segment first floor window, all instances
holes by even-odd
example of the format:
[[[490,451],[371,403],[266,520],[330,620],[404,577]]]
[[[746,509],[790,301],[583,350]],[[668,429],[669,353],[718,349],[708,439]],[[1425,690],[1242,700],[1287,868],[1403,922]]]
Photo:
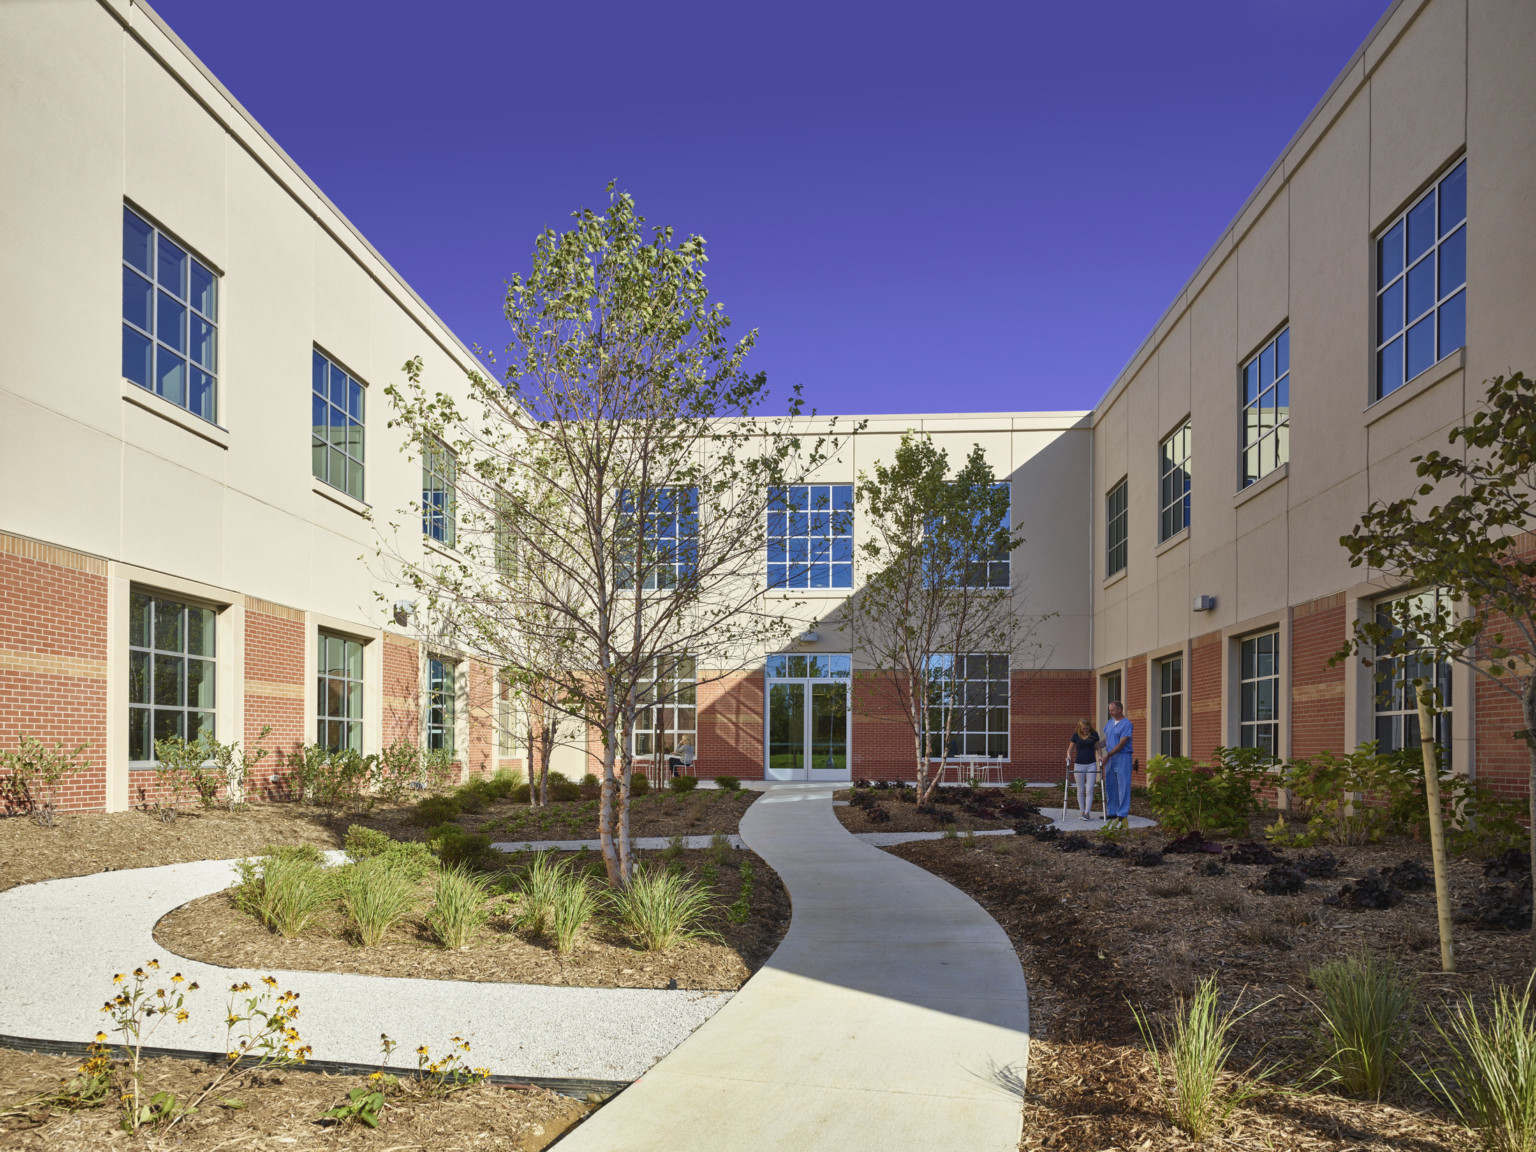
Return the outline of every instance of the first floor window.
[[[1276,755],[1279,748],[1279,631],[1271,631],[1242,639],[1240,643],[1240,746],[1259,748]]]
[[[129,642],[129,757],[131,763],[148,765],[156,761],[155,742],[172,738],[196,739],[202,732],[215,736],[216,610],[134,590],[130,595]]]
[[[362,384],[316,349],[312,355],[312,465],[315,478],[360,500],[364,499],[364,443],[365,391]]]
[[[1112,703],[1121,703],[1123,708],[1123,688],[1122,673],[1118,670],[1104,674],[1101,678],[1103,698],[1100,703],[1102,715],[1107,716],[1108,705]]]
[[[1374,399],[1380,399],[1466,343],[1467,165],[1464,159],[1425,193],[1382,233],[1377,241],[1376,329],[1377,333],[1377,379]]]
[[[1126,569],[1128,561],[1128,482],[1123,480],[1106,495],[1106,578]]]
[[[778,489],[771,494],[767,514],[767,587],[772,588],[852,588],[853,567],[853,485],[804,485]]]
[[[428,683],[426,745],[429,750],[454,751],[454,733],[456,706],[456,665],[448,660],[431,657],[428,661]]]
[[[1160,484],[1159,493],[1160,515],[1159,542],[1167,540],[1185,529],[1190,523],[1191,476],[1191,424],[1187,420],[1182,426],[1162,442],[1160,449]]]
[[[363,733],[363,644],[359,641],[321,631],[318,638],[317,725],[317,743],[333,751],[346,749],[361,753]]]
[[[1434,717],[1434,742],[1442,749],[1449,749],[1451,737],[1451,668],[1448,662],[1436,662],[1410,655],[1378,659],[1373,667],[1376,678],[1374,699],[1375,737],[1380,753],[1420,747],[1422,742],[1415,679],[1432,681],[1440,690],[1441,709]],[[1376,622],[1400,635],[1402,630],[1398,623],[1404,609],[1414,612],[1434,611],[1436,595],[1433,591],[1377,603]]]
[[[457,462],[454,453],[439,441],[433,440],[426,445],[423,455],[422,488],[423,532],[426,537],[451,548],[456,545],[456,482]]]
[[[949,714],[948,756],[1009,758],[1009,661],[1007,655],[982,653],[959,656],[936,655],[929,658],[929,678],[928,750],[930,756],[939,757],[942,751],[946,709]]]
[[[1289,328],[1282,331],[1243,367],[1243,392],[1241,484],[1246,487],[1288,462],[1289,434]]]
[[[677,753],[685,744],[696,748],[697,727],[696,670],[694,659],[689,656],[654,657],[639,687],[638,700],[642,706],[637,715],[633,734],[634,754],[641,755]]]
[[[125,207],[122,270],[123,287],[122,377],[209,421],[217,419],[217,374],[218,276],[211,268],[134,211]]]
[[[1171,657],[1158,662],[1159,737],[1158,748],[1160,753],[1170,756],[1183,756],[1183,657]]]

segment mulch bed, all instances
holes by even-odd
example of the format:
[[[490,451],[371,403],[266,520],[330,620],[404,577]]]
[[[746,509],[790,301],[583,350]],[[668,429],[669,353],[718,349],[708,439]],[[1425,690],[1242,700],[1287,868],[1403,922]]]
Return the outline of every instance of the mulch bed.
[[[0,1050],[0,1149],[96,1152],[102,1149],[184,1149],[188,1152],[234,1152],[251,1149],[303,1149],[447,1152],[541,1152],[590,1111],[590,1105],[540,1089],[478,1085],[436,1100],[389,1097],[378,1130],[320,1120],[321,1113],[346,1101],[348,1089],[368,1084],[364,1077],[287,1069],[260,1075],[260,1081],[211,1098],[201,1109],[162,1135],[146,1129],[133,1136],[119,1129],[121,1113],[113,1104],[72,1112],[37,1106],[12,1110],[15,1103],[54,1089],[73,1074],[80,1058]],[[143,1085],[150,1093],[171,1090],[183,1101],[197,1096],[211,1079],[211,1069],[193,1061],[159,1058],[145,1062]]]
[[[1210,973],[1217,974],[1227,1002],[1257,1008],[1236,1027],[1233,1069],[1278,1063],[1275,1083],[1296,1087],[1318,1066],[1308,969],[1362,947],[1392,953],[1416,985],[1420,1005],[1438,1011],[1443,1001],[1468,993],[1483,999],[1498,985],[1522,987],[1531,970],[1529,934],[1456,926],[1458,974],[1440,972],[1433,889],[1405,892],[1396,907],[1356,912],[1323,903],[1369,870],[1415,860],[1429,867],[1428,846],[1408,840],[1326,849],[1342,861],[1335,879],[1309,879],[1296,896],[1271,896],[1254,890],[1270,866],[1233,863],[1231,854],[1166,855],[1149,867],[1135,861],[1172,839],[1152,829],[1121,840],[1122,857],[1095,855],[1104,838],[1094,834],[1072,842],[1088,846],[1068,852],[1026,836],[910,843],[887,849],[936,873],[977,899],[1011,935],[1029,980],[1034,1030],[1022,1148],[1093,1152],[1114,1148],[1151,1152],[1194,1146],[1162,1118],[1130,1005],[1158,1015]],[[1238,1110],[1227,1130],[1203,1147],[1420,1150],[1464,1148],[1467,1141],[1406,1072],[1380,1106],[1317,1092],[1267,1094]],[[1455,905],[1470,899],[1485,881],[1479,863],[1459,859],[1450,866]],[[1436,1055],[1433,1029],[1420,1011],[1407,1059],[1421,1071]],[[1195,867],[1224,859],[1222,875],[1198,874]],[[1278,855],[1290,860],[1303,853],[1289,848]]]
[[[722,940],[700,939],[658,954],[640,951],[619,925],[605,918],[594,921],[569,955],[561,957],[552,944],[514,927],[515,907],[508,901],[498,901],[493,917],[468,950],[450,951],[433,942],[422,919],[431,902],[429,885],[424,888],[417,914],[392,930],[379,944],[364,949],[350,942],[341,913],[329,909],[303,935],[287,941],[235,907],[227,891],[184,904],[160,920],[154,938],[170,952],[186,958],[229,967],[344,972],[372,975],[594,987],[736,990],[765,962],[788,929],[791,902],[776,873],[757,855],[735,849],[720,867],[714,891],[719,910],[707,924]],[[748,858],[755,872],[750,916],[744,924],[731,924],[723,912],[737,898],[741,885],[739,865]],[[676,857],[680,865],[697,876],[708,854],[691,850]],[[660,853],[641,853],[643,862],[658,862]],[[508,859],[509,870],[528,858],[515,856]]]
[[[266,845],[309,843],[326,849],[341,848],[347,828],[356,823],[384,831],[398,839],[425,839],[428,829],[415,822],[414,807],[377,804],[367,809],[328,809],[292,803],[253,802],[237,810],[188,808],[169,824],[144,811],[62,814],[55,827],[44,829],[25,816],[0,817],[0,891],[22,884],[107,871],[213,859],[230,859],[258,854]],[[633,800],[631,812],[632,836],[705,835],[736,832],[741,815],[758,793],[705,790],[682,796],[655,794]],[[546,810],[502,801],[457,821],[470,832],[486,832],[494,840],[597,839],[596,801],[553,802]]]
[[[996,789],[944,788],[937,791],[930,805],[916,805],[914,788],[856,788],[834,793],[834,799],[851,801],[833,808],[840,823],[851,832],[940,832],[951,828],[957,831],[1011,828],[1020,821],[1035,823],[1042,822],[1030,809],[1038,804],[1034,791],[1018,794]]]

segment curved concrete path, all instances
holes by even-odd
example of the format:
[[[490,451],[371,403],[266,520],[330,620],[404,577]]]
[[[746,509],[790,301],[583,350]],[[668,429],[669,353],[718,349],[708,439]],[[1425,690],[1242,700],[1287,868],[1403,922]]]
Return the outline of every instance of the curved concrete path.
[[[298,1030],[319,1059],[378,1064],[381,1030],[401,1044],[393,1062],[414,1067],[413,1048],[425,1042],[436,1056],[447,1052],[450,1037],[459,1033],[472,1044],[471,1062],[502,1075],[628,1080],[641,1075],[719,1009],[732,994],[688,991],[590,988],[386,977],[304,971],[231,969],[175,957],[153,940],[154,924],[175,906],[230,886],[236,879],[232,861],[201,862],[111,872],[25,885],[0,892],[0,1034],[47,1040],[89,1041],[104,1023],[99,1007],[112,994],[111,977],[159,957],[165,978],[178,970],[203,986],[186,1001],[191,1018],[185,1025],[165,1021],[149,1044],[200,1051],[224,1051],[223,1013],[228,985],[271,973],[302,996]]]
[[[741,822],[742,839],[776,869],[792,896],[793,917],[788,935],[765,967],[717,1014],[642,1078],[559,1143],[560,1152],[851,1152],[1014,1152],[1021,1134],[1021,1097],[1028,1055],[1028,1002],[1021,965],[1004,931],[974,901],[932,874],[854,838],[834,818],[828,786],[777,786],[748,809]]]

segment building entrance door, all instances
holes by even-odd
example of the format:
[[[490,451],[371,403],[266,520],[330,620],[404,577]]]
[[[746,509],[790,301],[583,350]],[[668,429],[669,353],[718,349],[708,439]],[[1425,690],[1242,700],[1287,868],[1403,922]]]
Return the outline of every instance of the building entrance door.
[[[767,663],[767,695],[765,779],[793,781],[841,781],[850,779],[849,740],[849,698],[851,686],[851,657],[845,655],[771,656]]]

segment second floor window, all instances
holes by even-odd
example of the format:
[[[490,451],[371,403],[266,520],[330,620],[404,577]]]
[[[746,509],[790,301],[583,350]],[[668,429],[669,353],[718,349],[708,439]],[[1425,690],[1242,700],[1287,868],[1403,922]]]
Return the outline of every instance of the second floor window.
[[[422,466],[422,494],[423,532],[426,537],[451,548],[456,546],[456,483],[457,461],[452,451],[438,441],[432,440],[425,447]]]
[[[626,492],[620,501],[624,553],[619,578],[619,588],[633,588],[637,579],[645,590],[672,589],[695,572],[697,560],[698,512],[698,490],[690,485],[652,489],[647,500],[639,500]]]
[[[1464,159],[1397,219],[1377,240],[1377,378],[1374,399],[1380,399],[1465,344],[1466,304],[1467,167]]]
[[[316,349],[313,353],[312,384],[312,447],[313,473],[316,478],[360,500],[364,499],[364,414],[365,392],[361,384]]]
[[[1182,426],[1161,443],[1160,450],[1160,475],[1159,494],[1160,516],[1159,542],[1167,540],[1185,529],[1190,523],[1191,466],[1191,425],[1187,420]]]
[[[123,377],[208,421],[217,421],[217,369],[218,275],[142,217],[124,207],[122,366]]]
[[[1106,495],[1106,577],[1113,576],[1127,567],[1128,545],[1128,481],[1122,480]]]
[[[1288,461],[1289,371],[1289,328],[1281,332],[1243,367],[1242,461],[1241,465],[1242,487],[1248,486]]]
[[[853,485],[797,485],[772,493],[767,516],[767,587],[792,589],[851,588],[853,583]]]
[[[978,558],[968,564],[965,576],[966,586],[972,588],[1009,588],[1011,581],[1011,552],[1005,547],[985,559]],[[1011,500],[1011,486],[1006,480],[998,483],[993,487],[999,497]],[[1011,505],[1004,505],[1000,526],[1005,533],[1011,529]]]

